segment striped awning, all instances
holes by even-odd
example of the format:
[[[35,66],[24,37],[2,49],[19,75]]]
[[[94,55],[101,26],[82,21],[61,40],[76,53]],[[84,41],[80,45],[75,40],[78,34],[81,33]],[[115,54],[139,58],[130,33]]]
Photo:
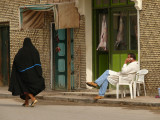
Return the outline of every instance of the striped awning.
[[[75,3],[64,3],[60,4],[52,4],[28,5],[20,7],[20,28],[23,29],[43,29],[44,27],[44,22],[45,12],[52,11],[53,11],[54,15],[54,20],[53,20],[55,24],[56,28],[57,29],[74,28],[79,28],[79,14],[77,9],[74,4]]]

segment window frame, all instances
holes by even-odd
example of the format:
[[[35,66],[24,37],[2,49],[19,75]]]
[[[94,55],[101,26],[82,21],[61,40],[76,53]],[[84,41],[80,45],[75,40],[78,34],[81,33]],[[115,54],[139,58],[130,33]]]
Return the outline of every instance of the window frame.
[[[134,52],[138,50],[133,50],[129,49],[129,46],[131,46],[129,42],[130,42],[129,36],[130,38],[130,32],[129,28],[130,24],[129,26],[130,22],[129,13],[131,11],[136,11],[136,9],[130,8],[113,8],[115,9],[111,10],[111,21],[110,19],[111,23],[111,30],[110,28],[111,33],[110,44],[111,45],[110,49],[112,53],[125,53],[126,51],[130,52]],[[127,11],[127,34],[126,32],[127,36],[127,40],[126,45],[127,43],[127,49],[125,50],[115,50],[114,43],[115,42],[113,38],[113,34],[114,36],[113,31],[113,16],[114,12],[119,12],[120,11]]]
[[[100,4],[98,4],[100,5],[96,4],[97,0],[93,0],[93,9],[97,9],[106,8],[120,6],[133,6],[134,4],[134,2],[130,0],[126,0],[126,2],[124,3],[112,3],[113,0],[109,0],[109,3],[108,4],[104,4],[104,0],[100,0]],[[121,0],[119,0],[119,1],[120,1]]]

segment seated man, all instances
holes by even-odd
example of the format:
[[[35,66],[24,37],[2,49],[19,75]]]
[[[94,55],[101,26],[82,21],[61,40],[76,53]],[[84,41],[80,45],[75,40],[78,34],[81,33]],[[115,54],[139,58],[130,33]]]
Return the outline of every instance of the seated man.
[[[94,98],[95,99],[100,99],[104,98],[105,93],[108,86],[108,82],[112,84],[113,85],[115,85],[118,81],[118,76],[121,74],[126,74],[135,73],[139,70],[138,61],[137,63],[135,54],[131,53],[129,53],[128,56],[128,58],[126,58],[125,62],[122,68],[121,72],[116,72],[111,70],[107,70],[94,82],[89,82],[85,83],[89,86],[94,87],[100,86],[99,95]],[[107,79],[110,78],[112,79]]]

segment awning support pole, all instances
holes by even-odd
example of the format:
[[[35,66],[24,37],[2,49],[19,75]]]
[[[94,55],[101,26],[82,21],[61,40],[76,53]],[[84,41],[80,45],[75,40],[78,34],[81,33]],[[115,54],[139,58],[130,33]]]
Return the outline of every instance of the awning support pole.
[[[67,29],[67,90],[70,91],[71,91],[71,29],[69,29],[71,28]]]

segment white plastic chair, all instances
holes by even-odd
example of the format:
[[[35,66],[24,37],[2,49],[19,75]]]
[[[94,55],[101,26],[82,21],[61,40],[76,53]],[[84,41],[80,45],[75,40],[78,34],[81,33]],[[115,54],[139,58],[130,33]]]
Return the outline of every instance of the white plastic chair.
[[[119,87],[121,86],[128,85],[129,87],[129,88],[131,99],[133,99],[133,84],[135,80],[136,73],[132,73],[132,74],[125,75],[121,75],[119,76],[119,80],[117,84],[116,85],[116,92],[117,100],[119,97]],[[121,92],[121,97],[125,97],[125,92],[123,89]]]
[[[140,84],[143,84],[144,91],[145,97],[146,95],[145,82],[144,80],[145,76],[148,72],[148,70],[146,69],[141,69],[143,70],[139,70],[136,75],[135,88],[137,91],[137,96],[140,96]],[[136,96],[136,91],[134,96],[135,98]]]

